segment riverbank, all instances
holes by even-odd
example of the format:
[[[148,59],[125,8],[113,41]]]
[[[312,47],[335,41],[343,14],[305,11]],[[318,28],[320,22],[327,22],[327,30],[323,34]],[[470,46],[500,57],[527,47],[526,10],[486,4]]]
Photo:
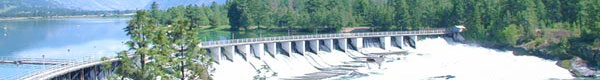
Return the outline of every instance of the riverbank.
[[[38,16],[34,17],[0,17],[0,20],[17,20],[32,19],[36,19],[53,18],[87,18],[104,17],[126,17],[135,15],[135,13],[130,13],[126,14],[109,14],[93,15],[80,15],[64,16],[48,16],[42,17]]]

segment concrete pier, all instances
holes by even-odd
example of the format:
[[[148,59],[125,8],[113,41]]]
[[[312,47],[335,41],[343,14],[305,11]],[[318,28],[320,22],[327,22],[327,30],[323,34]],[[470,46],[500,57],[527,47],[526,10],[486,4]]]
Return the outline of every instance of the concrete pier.
[[[292,53],[293,51],[292,52],[291,42],[282,42],[281,44],[284,51],[284,52],[288,53]]]
[[[305,41],[295,41],[294,44],[295,42],[295,47],[299,54],[300,53],[301,55],[305,55],[304,54],[306,50],[305,47],[306,49],[305,43],[306,45]]]
[[[217,61],[221,61],[221,47],[214,47],[216,48],[211,48],[209,49],[211,53],[211,57],[215,59]]]
[[[225,46],[224,49],[224,51],[226,58],[232,61],[234,60],[233,57],[235,54],[235,47],[233,46]]]
[[[415,49],[418,47],[416,46],[418,42],[418,36],[410,36],[412,40],[413,42],[414,40],[414,44],[413,44]]]
[[[244,58],[248,59],[249,58],[251,57],[250,50],[250,45],[238,45],[237,48],[241,53],[239,54],[243,54]]]
[[[342,51],[346,52],[347,48],[347,42],[348,44],[347,39],[343,38],[345,39],[337,39],[338,41],[338,45],[342,50]]]
[[[256,56],[260,58],[263,58],[261,57],[266,55],[265,52],[264,44],[260,43],[258,44],[252,44],[251,46],[253,50],[252,50],[254,54],[253,56]]]
[[[276,51],[277,49],[276,43],[266,43],[267,48],[267,52],[271,55],[274,55],[278,52]]]
[[[310,40],[309,42],[310,46],[309,44],[311,51],[313,51],[313,53],[318,53],[319,50],[320,52],[319,47],[320,47],[319,40]]]
[[[333,39],[325,39],[327,40],[323,40],[325,45],[329,50],[329,52],[333,52],[331,51],[335,50],[333,42]]]
[[[391,37],[390,36],[386,36],[384,37],[380,37],[380,44],[383,45],[383,49],[386,50],[387,50],[391,49],[392,45],[391,47]]]
[[[352,45],[355,47],[358,52],[363,52],[361,50],[363,47],[363,38],[351,38],[350,40]]]

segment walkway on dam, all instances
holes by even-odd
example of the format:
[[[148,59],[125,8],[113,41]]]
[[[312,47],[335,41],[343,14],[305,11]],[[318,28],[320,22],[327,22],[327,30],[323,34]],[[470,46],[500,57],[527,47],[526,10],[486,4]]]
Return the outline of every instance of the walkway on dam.
[[[209,48],[230,46],[241,45],[253,44],[262,43],[285,42],[290,41],[315,40],[326,39],[335,39],[350,38],[373,37],[397,36],[408,36],[431,35],[439,35],[455,33],[445,28],[440,28],[438,29],[417,30],[407,31],[399,31],[377,32],[350,33],[323,34],[311,35],[298,35],[288,36],[270,37],[256,38],[238,39],[215,41],[210,41],[202,42],[197,45],[201,48]],[[87,68],[92,66],[99,65],[105,62],[110,61],[111,62],[119,60],[113,57],[112,59],[104,61],[98,59],[96,60],[87,60],[79,61],[74,63],[64,64],[64,66],[56,67],[42,71],[31,74],[23,77],[20,79],[27,80],[50,79],[54,77],[59,76],[83,69]],[[63,64],[61,63],[54,63],[57,64]]]
[[[288,36],[270,37],[256,38],[236,39],[230,40],[212,41],[208,41],[200,43],[199,46],[202,48],[221,47],[226,46],[239,45],[246,44],[265,43],[278,42],[295,41],[308,40],[329,39],[349,38],[368,37],[372,37],[393,36],[408,36],[429,35],[438,35],[451,33],[451,31],[445,28],[441,28],[437,29],[420,30],[406,31],[399,31],[379,32],[375,32],[353,33],[340,33],[328,34],[306,35],[298,35]]]

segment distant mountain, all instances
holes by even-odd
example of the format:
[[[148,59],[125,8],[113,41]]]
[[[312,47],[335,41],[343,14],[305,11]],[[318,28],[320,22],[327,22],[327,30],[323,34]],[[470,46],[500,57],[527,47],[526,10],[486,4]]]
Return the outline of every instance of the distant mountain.
[[[38,16],[53,16],[76,15],[88,15],[105,14],[124,13],[122,12],[114,12],[117,11],[126,11],[144,9],[150,9],[152,2],[157,2],[160,9],[166,9],[170,7],[174,7],[180,5],[188,5],[192,4],[199,5],[211,5],[214,1],[218,4],[224,4],[227,0],[0,0],[0,17],[15,17]]]
[[[101,10],[129,10],[142,9],[149,3],[151,3],[150,0],[49,0],[49,2],[56,5],[61,5],[56,7],[66,8],[68,9],[83,10],[90,10],[94,11]],[[174,1],[178,1],[176,0],[171,0]]]
[[[216,2],[218,4],[223,4],[227,1],[225,0],[151,0],[144,8],[146,9],[150,9],[152,1],[153,2],[157,2],[159,4],[159,8],[165,10],[171,7],[175,7],[179,5],[188,5],[193,4],[198,5],[200,6],[205,5],[207,6],[212,4],[212,2]]]
[[[152,2],[156,2],[159,4],[159,8],[164,9],[180,5],[188,5],[192,4],[201,5],[209,5],[213,2],[218,2],[216,3],[221,4],[225,3],[225,0],[51,0],[52,4],[62,5],[62,7],[70,9],[87,10],[128,10],[145,9],[149,9]]]

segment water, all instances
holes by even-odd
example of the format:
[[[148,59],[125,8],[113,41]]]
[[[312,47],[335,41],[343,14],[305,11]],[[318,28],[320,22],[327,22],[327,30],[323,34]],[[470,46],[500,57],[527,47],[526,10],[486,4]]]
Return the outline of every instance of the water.
[[[253,76],[263,76],[267,75],[267,79],[340,79],[377,80],[406,80],[439,79],[443,80],[446,78],[435,78],[449,75],[454,77],[450,79],[463,80],[528,80],[563,79],[573,79],[568,70],[559,67],[555,65],[556,61],[546,60],[531,56],[514,56],[511,51],[502,51],[452,42],[448,42],[441,38],[427,38],[416,43],[419,48],[409,50],[407,55],[388,55],[380,70],[377,65],[358,62],[351,57],[367,56],[353,51],[346,53],[340,52],[336,50],[332,53],[327,53],[323,52],[318,54],[311,53],[307,53],[303,56],[296,53],[291,54],[288,56],[281,54],[275,54],[273,57],[269,56],[259,58],[250,58],[246,62],[239,56],[234,56],[234,61],[223,61],[219,64],[215,65],[216,69],[214,79],[236,80],[251,79],[256,78]],[[266,74],[255,70],[263,70],[255,67],[258,65],[268,65],[270,71],[277,74],[272,76],[273,73]],[[364,48],[371,51],[383,49],[371,48]]]
[[[417,46],[419,47],[406,56],[396,56],[401,59],[396,61],[385,63],[384,64],[385,69],[372,71],[367,70],[363,70],[364,73],[368,72],[381,73],[379,74],[368,74],[370,76],[358,78],[359,79],[375,80],[390,79],[412,80],[417,79],[440,79],[435,77],[451,75],[456,77],[452,79],[463,80],[534,80],[557,79],[569,79],[573,78],[568,70],[558,67],[560,66],[555,65],[556,61],[546,60],[532,56],[516,56],[512,54],[512,51],[502,51],[475,46],[471,46],[463,44],[451,42],[448,42],[441,38],[430,38],[432,39],[427,39],[417,42]]]
[[[15,20],[0,21],[0,26],[8,28],[0,32],[1,33],[6,33],[5,37],[0,35],[0,56],[27,58],[42,58],[42,54],[47,58],[52,58],[71,59],[78,58],[82,56],[115,56],[114,52],[125,49],[125,47],[121,44],[128,39],[123,29],[127,24],[128,18],[62,18],[60,19],[37,19]]]
[[[14,58],[42,58],[42,54],[44,58],[61,59],[80,59],[84,57],[94,57],[96,58],[104,56],[116,56],[115,52],[127,49],[122,43],[129,39],[123,30],[130,18],[60,18],[58,19],[36,19],[14,20],[6,20],[0,21],[0,48],[0,56]],[[4,71],[0,75],[0,79],[14,79],[33,72],[39,71],[52,66],[30,65],[0,64],[0,71]]]

